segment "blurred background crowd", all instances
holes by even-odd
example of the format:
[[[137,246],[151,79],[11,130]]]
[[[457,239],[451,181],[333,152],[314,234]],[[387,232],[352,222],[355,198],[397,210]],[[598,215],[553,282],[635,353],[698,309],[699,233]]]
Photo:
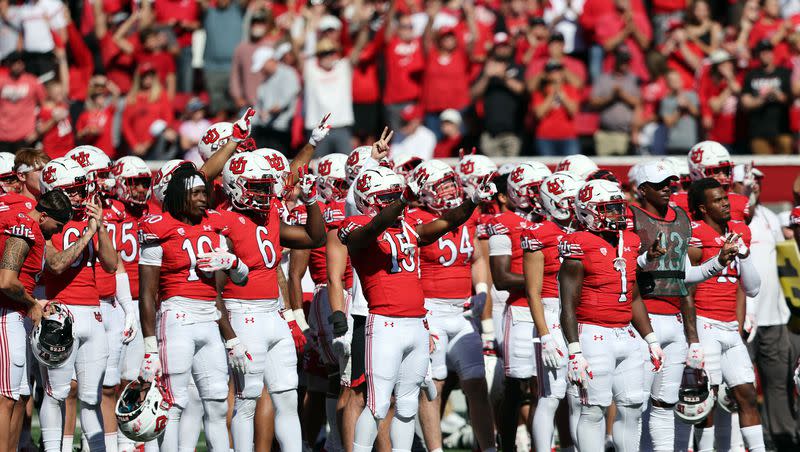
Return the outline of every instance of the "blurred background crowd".
[[[155,160],[183,157],[198,161],[196,146],[211,123],[237,117],[245,106],[254,105],[259,112],[253,134],[258,146],[276,148],[290,156],[325,113],[331,112],[332,133],[317,153],[348,152],[356,145],[372,142],[385,123],[396,131],[393,155],[413,154],[424,159],[454,156],[458,148],[476,146],[488,156],[681,154],[702,138],[721,142],[734,154],[787,154],[796,152],[800,122],[800,0],[129,0],[0,0],[0,152],[36,145],[55,158],[79,144],[96,145],[113,157],[131,154]]]

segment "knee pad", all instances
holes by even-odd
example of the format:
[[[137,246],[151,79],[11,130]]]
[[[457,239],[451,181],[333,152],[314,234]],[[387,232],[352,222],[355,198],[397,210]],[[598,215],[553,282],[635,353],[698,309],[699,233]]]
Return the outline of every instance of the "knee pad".
[[[119,384],[121,377],[120,372],[118,366],[108,366],[103,379],[102,386],[107,387],[113,387]]]
[[[413,393],[402,396],[397,396],[395,399],[396,417],[402,420],[405,418],[413,419],[415,417],[418,410],[419,402],[419,391],[414,391]]]
[[[96,405],[100,403],[102,396],[102,386],[100,385],[94,388],[79,384],[78,392],[77,396],[80,401],[88,405]]]
[[[212,421],[221,419],[223,420],[226,418],[228,405],[227,404],[227,400],[223,399],[224,400],[204,400],[203,405],[205,417]]]
[[[280,413],[298,412],[297,393],[294,389],[288,391],[276,392],[271,394],[271,398],[275,409],[276,415]]]
[[[581,418],[586,418],[589,422],[596,423],[603,422],[604,418],[604,411],[602,407],[594,405],[589,406],[581,406]]]
[[[47,395],[60,402],[64,401],[68,398],[70,391],[70,384],[65,385],[49,386],[45,386]]]
[[[236,419],[240,418],[246,420],[252,420],[255,414],[257,399],[248,398],[244,399],[236,399],[234,405],[233,418]]]

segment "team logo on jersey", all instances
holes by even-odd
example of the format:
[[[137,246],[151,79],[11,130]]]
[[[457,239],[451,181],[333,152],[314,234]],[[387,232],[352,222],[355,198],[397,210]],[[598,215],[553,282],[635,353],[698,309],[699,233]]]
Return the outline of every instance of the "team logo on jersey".
[[[238,157],[233,159],[232,158],[229,168],[232,174],[239,175],[245,171],[246,167],[246,159],[243,157]]]
[[[203,231],[209,232],[213,229],[211,225],[203,225]]]
[[[185,229],[181,227],[180,226],[177,230],[178,234],[182,236],[185,236]]]
[[[89,157],[90,157],[88,153],[81,151],[81,152],[74,154],[71,158],[78,163],[81,167],[86,167],[89,163]]]
[[[605,247],[601,247],[599,250],[600,252],[603,256],[607,256],[608,252],[606,248]]]
[[[46,183],[51,184],[56,180],[55,174],[56,170],[55,166],[51,166],[47,168],[42,172],[42,178]]]
[[[532,251],[537,251],[543,249],[544,247],[543,243],[536,238],[527,236],[523,236],[520,245],[523,250]]]
[[[558,178],[547,182],[547,188],[550,193],[554,195],[559,195],[563,194],[564,190],[563,185],[563,180]]]
[[[102,322],[102,315],[99,311],[95,311],[94,314],[95,319],[99,322]]]
[[[579,200],[582,202],[587,202],[591,200],[593,195],[593,186],[589,185],[586,185],[580,190],[579,195]]]
[[[219,133],[216,128],[210,128],[203,137],[202,140],[203,143],[208,145],[213,143],[217,141],[220,137]]]
[[[245,224],[246,222],[245,218],[241,216],[239,216],[238,219],[239,220],[241,224]]]
[[[510,180],[516,183],[518,183],[522,181],[524,169],[522,166],[516,168],[511,172],[510,176]]]
[[[17,224],[5,232],[9,235],[22,238],[31,240],[35,240],[33,232],[30,228],[25,225],[21,224]]]
[[[702,148],[698,148],[693,151],[692,152],[690,157],[692,162],[696,164],[697,164],[701,163],[703,155],[704,152]]]
[[[371,176],[368,174],[363,174],[358,180],[357,182],[356,189],[362,192],[363,192],[367,191],[370,187],[371,180]]]
[[[332,164],[330,160],[326,160],[324,161],[319,163],[317,170],[320,176],[325,176],[329,175],[331,170]]]
[[[462,174],[469,174],[473,173],[474,169],[474,162],[470,160],[462,163],[461,164],[460,169]]]

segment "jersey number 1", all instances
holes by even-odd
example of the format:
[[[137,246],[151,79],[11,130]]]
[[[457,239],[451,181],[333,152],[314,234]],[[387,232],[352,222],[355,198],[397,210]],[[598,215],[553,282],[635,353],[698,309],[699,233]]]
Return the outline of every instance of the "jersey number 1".
[[[184,241],[182,245],[182,249],[187,252],[190,263],[188,273],[187,281],[196,281],[200,279],[197,273],[196,267],[197,259],[197,254],[191,240],[187,238]],[[203,244],[207,244],[209,252],[213,250],[212,240],[206,236],[200,236],[197,240],[197,250],[203,253]],[[211,277],[204,273],[204,277]]]

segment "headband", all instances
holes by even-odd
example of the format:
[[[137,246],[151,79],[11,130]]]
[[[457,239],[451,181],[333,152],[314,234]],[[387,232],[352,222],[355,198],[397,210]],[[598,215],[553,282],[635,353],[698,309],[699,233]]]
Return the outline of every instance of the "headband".
[[[206,184],[204,180],[199,176],[198,175],[194,175],[189,179],[187,181],[187,186],[189,190],[199,187],[201,187],[205,188]]]

